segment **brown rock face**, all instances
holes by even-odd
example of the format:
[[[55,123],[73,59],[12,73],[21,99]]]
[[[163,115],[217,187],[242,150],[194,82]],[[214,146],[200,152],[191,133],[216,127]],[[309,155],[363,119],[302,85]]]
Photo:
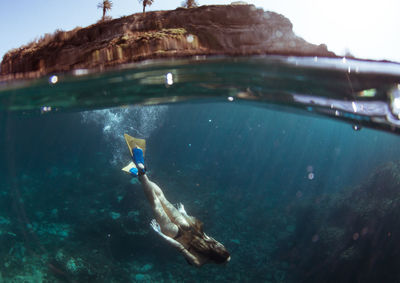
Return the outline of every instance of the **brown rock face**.
[[[241,55],[272,54],[310,56],[336,56],[328,51],[325,45],[316,45],[310,44],[295,35],[292,30],[292,25],[288,19],[281,15],[271,12],[266,12],[251,5],[229,5],[227,6],[204,6],[192,9],[185,9],[181,8],[171,11],[149,12],[145,14],[136,14],[126,17],[96,24],[88,27],[67,32],[58,32],[39,41],[9,52],[4,56],[1,65],[1,75],[7,79],[17,78],[36,77],[55,72],[62,72],[85,68],[101,68],[145,59],[189,56],[196,55]]]

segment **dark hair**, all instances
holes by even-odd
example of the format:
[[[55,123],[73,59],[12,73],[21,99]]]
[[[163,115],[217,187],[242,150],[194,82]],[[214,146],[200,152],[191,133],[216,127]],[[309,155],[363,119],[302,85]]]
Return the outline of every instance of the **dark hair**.
[[[216,263],[224,263],[229,259],[230,254],[224,246],[220,243],[211,237],[204,234],[203,229],[203,224],[200,220],[195,219],[191,226],[191,230],[192,238],[190,242],[190,247],[192,247],[195,251],[204,256],[208,259]]]
[[[230,254],[223,244],[219,243],[219,242],[212,238],[211,238],[207,240],[205,240],[209,243],[210,249],[209,255],[210,259],[216,263],[225,263],[228,259],[230,256]]]
[[[195,217],[191,216],[185,216],[185,218],[189,224],[189,228],[180,227],[182,233],[182,237],[185,238],[185,242],[189,243],[189,249],[193,249],[195,252],[216,263],[225,263],[231,255],[224,246],[213,238],[207,236],[203,231],[203,223]]]
[[[198,235],[194,235],[190,244],[190,245],[195,251],[204,256],[208,259],[216,263],[225,263],[228,259],[230,255],[230,254],[224,246],[220,243],[214,239],[210,237],[199,237]]]

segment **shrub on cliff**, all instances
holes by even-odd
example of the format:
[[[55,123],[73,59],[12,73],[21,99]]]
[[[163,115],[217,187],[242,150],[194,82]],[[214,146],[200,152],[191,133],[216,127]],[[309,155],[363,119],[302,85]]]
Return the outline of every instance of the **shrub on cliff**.
[[[181,5],[183,6],[181,7],[189,8],[193,8],[198,7],[198,4],[196,0],[187,0],[183,1]]]

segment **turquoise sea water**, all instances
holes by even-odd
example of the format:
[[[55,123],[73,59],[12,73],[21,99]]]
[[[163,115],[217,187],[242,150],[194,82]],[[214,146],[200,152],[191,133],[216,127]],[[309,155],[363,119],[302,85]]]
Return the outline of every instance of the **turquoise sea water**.
[[[400,221],[400,174],[397,102],[400,67],[395,64],[319,58],[252,57],[248,58],[198,58],[185,60],[149,62],[104,73],[92,73],[83,69],[72,74],[55,74],[40,80],[2,85],[0,89],[1,112],[0,147],[0,259],[0,282],[399,282]],[[221,241],[231,253],[232,260],[226,265],[208,265],[198,268],[188,265],[183,257],[153,232],[149,224],[153,216],[138,181],[120,170],[130,161],[123,133],[147,139],[146,163],[149,177],[158,184],[172,203],[183,203],[188,213],[203,221],[206,233]]]

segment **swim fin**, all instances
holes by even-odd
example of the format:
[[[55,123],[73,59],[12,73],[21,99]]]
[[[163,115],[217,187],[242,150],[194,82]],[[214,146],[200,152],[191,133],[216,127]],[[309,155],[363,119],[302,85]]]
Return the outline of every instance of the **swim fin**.
[[[124,133],[124,137],[134,162],[130,162],[127,166],[125,166],[122,170],[135,176],[139,176],[139,170],[141,174],[145,174],[145,168],[137,168],[136,164],[135,163],[139,164],[140,163],[144,165],[144,157],[146,146],[146,141],[143,139],[135,138]]]
[[[133,162],[130,162],[128,165],[121,169],[123,170],[123,171],[131,174],[135,176],[138,176],[138,170],[136,166]]]
[[[135,138],[125,133],[124,136],[126,142],[130,151],[131,156],[133,157],[133,152],[132,150],[136,147],[137,147],[143,150],[143,156],[144,156],[146,148],[146,140],[144,139]]]

